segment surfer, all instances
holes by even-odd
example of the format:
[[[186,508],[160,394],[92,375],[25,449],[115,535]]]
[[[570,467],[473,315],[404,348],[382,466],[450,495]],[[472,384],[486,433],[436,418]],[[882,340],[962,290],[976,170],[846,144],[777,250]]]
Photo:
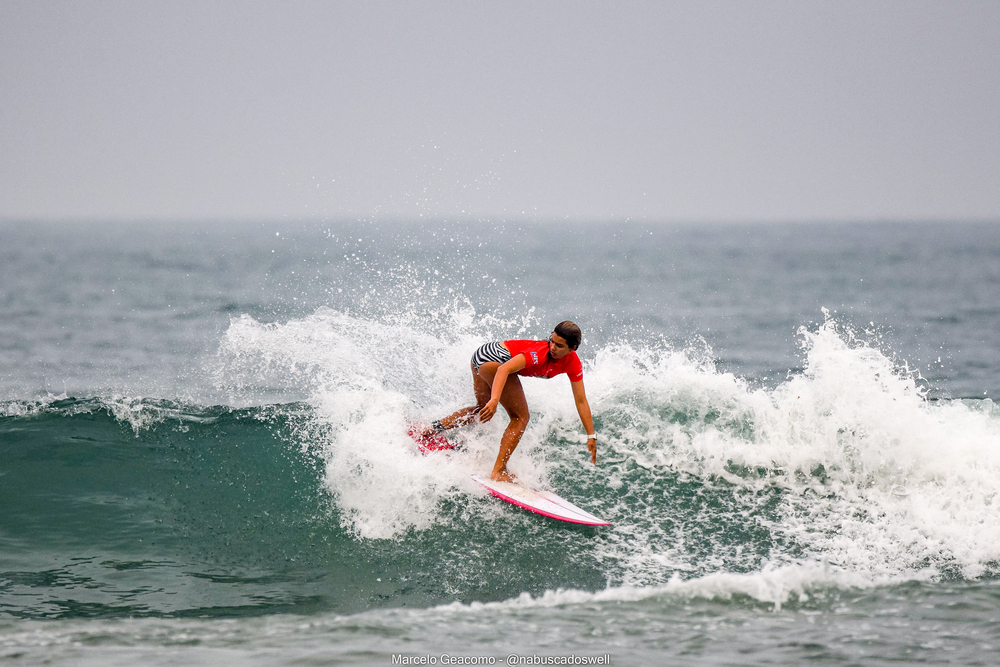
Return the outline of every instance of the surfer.
[[[481,424],[490,421],[496,413],[498,404],[503,406],[511,420],[503,434],[497,458],[490,478],[497,481],[514,481],[513,475],[507,470],[507,463],[525,431],[529,418],[529,411],[519,376],[550,378],[563,373],[568,374],[578,414],[587,434],[587,445],[592,463],[596,464],[597,447],[591,411],[585,394],[582,366],[576,351],[582,339],[581,329],[572,321],[563,321],[557,325],[547,341],[523,340],[496,341],[484,344],[473,355],[471,363],[476,405],[464,408],[443,419],[434,422],[425,433],[426,437],[471,423],[476,417]]]

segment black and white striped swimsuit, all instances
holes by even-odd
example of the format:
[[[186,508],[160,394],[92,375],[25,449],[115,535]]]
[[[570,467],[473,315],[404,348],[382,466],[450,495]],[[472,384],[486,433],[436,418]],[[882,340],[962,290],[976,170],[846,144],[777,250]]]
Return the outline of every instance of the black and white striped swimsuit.
[[[493,341],[483,345],[476,350],[472,357],[472,365],[477,371],[485,362],[497,362],[502,364],[511,359],[510,353],[501,341]]]

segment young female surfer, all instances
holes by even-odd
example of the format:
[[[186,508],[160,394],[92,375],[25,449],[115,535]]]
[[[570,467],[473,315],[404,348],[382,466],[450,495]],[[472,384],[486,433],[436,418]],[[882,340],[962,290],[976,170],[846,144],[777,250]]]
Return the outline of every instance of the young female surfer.
[[[584,388],[582,366],[576,351],[582,339],[581,329],[571,321],[558,323],[548,341],[519,340],[497,341],[482,345],[473,355],[471,364],[476,404],[435,422],[424,436],[429,437],[436,433],[468,424],[477,416],[481,424],[490,421],[496,412],[498,404],[504,407],[511,421],[502,435],[499,452],[491,476],[494,481],[513,481],[513,477],[507,469],[507,463],[525,431],[529,418],[529,412],[519,376],[550,378],[565,372],[569,377],[577,411],[588,436],[587,445],[592,461],[595,465],[597,448],[592,416]]]

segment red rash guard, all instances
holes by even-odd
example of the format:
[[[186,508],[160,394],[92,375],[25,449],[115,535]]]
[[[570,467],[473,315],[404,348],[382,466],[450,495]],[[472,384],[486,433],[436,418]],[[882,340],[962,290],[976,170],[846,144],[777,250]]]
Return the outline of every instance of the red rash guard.
[[[517,373],[526,377],[538,377],[551,378],[564,372],[568,375],[571,382],[580,382],[583,378],[583,372],[582,365],[576,352],[572,351],[566,356],[559,360],[552,359],[549,355],[549,341],[521,340],[508,340],[503,342],[513,358],[520,354],[524,354],[526,361],[526,367]]]

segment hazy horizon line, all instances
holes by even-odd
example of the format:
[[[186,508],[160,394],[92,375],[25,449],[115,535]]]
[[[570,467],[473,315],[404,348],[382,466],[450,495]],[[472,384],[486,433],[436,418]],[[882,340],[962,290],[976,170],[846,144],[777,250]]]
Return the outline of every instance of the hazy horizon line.
[[[651,226],[672,225],[686,226],[703,225],[709,226],[785,224],[792,225],[854,225],[903,224],[940,225],[957,224],[1000,224],[1000,217],[961,217],[947,218],[933,217],[921,218],[899,217],[857,218],[695,219],[669,219],[581,217],[557,217],[453,216],[442,216],[316,217],[287,216],[234,217],[198,216],[167,217],[151,215],[147,216],[114,216],[46,217],[20,216],[0,217],[0,225],[27,224],[57,225],[74,224],[181,224],[257,225],[270,224],[340,225],[347,224],[402,225],[425,224],[463,224],[474,225],[507,224],[542,225],[569,223],[576,225],[647,225]]]

